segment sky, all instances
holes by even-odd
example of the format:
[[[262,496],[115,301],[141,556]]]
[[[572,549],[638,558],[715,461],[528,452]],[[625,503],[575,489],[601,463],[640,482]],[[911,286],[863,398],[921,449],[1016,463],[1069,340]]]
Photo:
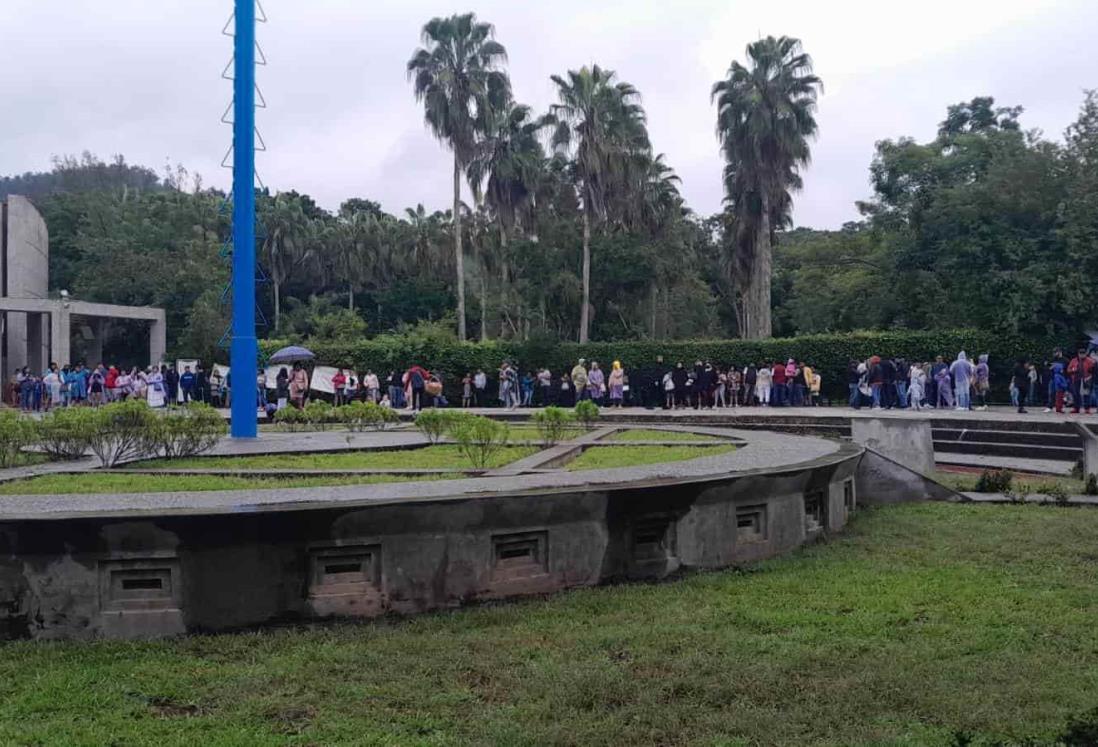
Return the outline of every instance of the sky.
[[[471,11],[496,26],[496,37],[507,49],[515,98],[541,112],[556,99],[550,76],[594,62],[613,70],[641,91],[654,147],[679,174],[687,203],[700,215],[719,211],[722,202],[721,168],[709,91],[750,41],[769,34],[800,37],[825,85],[817,116],[819,132],[801,192],[795,195],[794,221],[803,226],[832,229],[858,217],[855,201],[871,196],[867,173],[876,141],[904,136],[930,140],[950,104],[989,94],[1001,105],[1024,105],[1023,125],[1057,139],[1076,116],[1085,88],[1098,88],[1098,3],[1093,0],[855,0],[762,2],[738,0],[484,0],[459,3],[421,0],[262,0],[269,20],[257,33],[268,64],[257,71],[267,108],[258,112],[258,126],[268,149],[256,157],[260,179],[273,190],[297,189],[333,211],[346,197],[372,198],[393,214],[418,203],[437,210],[450,204],[452,164],[449,151],[428,133],[404,71],[425,21],[434,16]],[[52,157],[89,151],[105,159],[122,153],[128,161],[162,170],[166,164],[182,164],[209,186],[227,187],[231,176],[220,164],[231,140],[230,128],[219,121],[231,98],[231,83],[219,77],[231,55],[231,39],[220,33],[232,9],[227,0],[3,0],[0,57],[0,175],[50,169]]]

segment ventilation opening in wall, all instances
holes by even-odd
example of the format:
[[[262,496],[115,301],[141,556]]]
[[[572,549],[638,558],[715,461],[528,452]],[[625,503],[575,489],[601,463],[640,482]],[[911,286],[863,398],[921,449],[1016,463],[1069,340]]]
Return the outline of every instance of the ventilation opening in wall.
[[[738,506],[736,510],[736,525],[737,539],[741,541],[758,541],[766,539],[766,505]]]
[[[804,497],[806,531],[814,531],[825,528],[826,512],[826,500],[824,491],[820,490],[815,490],[806,493]]]
[[[548,533],[543,531],[499,535],[492,537],[493,553],[493,578],[503,580],[528,577],[547,573],[548,569],[547,547],[548,543]]]
[[[106,610],[131,611],[173,609],[179,607],[179,565],[176,559],[149,559],[145,560],[124,560],[104,561],[100,566],[102,607]]]
[[[661,559],[674,554],[673,539],[673,518],[669,516],[652,516],[640,519],[634,524],[631,530],[631,536],[632,554],[635,559],[645,560],[657,558]]]
[[[377,587],[380,582],[380,547],[375,545],[368,546],[359,545],[352,546],[317,548],[310,552],[310,595],[345,591],[350,587]]]
[[[843,482],[844,505],[847,512],[851,512],[855,510],[856,506],[856,499],[854,479],[850,478]]]

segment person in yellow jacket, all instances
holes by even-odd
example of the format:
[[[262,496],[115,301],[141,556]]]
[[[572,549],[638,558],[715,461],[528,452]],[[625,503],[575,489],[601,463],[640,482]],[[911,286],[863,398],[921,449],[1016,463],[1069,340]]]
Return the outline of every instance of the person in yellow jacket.
[[[810,364],[806,363],[803,367],[803,375],[809,396],[807,404],[811,406],[818,406],[821,386],[821,376],[812,368]]]

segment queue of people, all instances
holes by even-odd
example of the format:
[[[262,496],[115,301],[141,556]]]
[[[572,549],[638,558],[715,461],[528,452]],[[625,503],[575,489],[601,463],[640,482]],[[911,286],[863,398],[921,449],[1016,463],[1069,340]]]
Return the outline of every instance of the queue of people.
[[[39,373],[24,367],[14,370],[5,387],[4,402],[25,412],[44,412],[58,407],[81,406],[98,406],[112,402],[143,398],[151,407],[164,407],[182,397],[184,401],[196,400],[216,404],[210,388],[210,379],[199,363],[192,372],[189,365],[182,374],[168,366],[132,367],[128,369],[111,364],[100,363],[92,367],[79,363],[61,366],[51,362],[46,370]]]

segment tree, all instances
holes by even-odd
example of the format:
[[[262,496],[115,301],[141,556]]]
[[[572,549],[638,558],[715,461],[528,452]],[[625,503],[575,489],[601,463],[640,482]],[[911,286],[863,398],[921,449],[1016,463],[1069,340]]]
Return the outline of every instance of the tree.
[[[310,224],[299,196],[282,193],[269,200],[262,201],[259,218],[265,236],[261,249],[262,263],[272,283],[274,311],[274,330],[279,331],[281,312],[281,289],[295,267],[308,257],[307,242],[309,238]]]
[[[546,123],[553,127],[552,143],[557,152],[573,154],[572,167],[574,180],[582,203],[583,238],[582,294],[579,342],[587,342],[589,337],[591,302],[590,298],[591,234],[593,225],[607,216],[609,203],[618,190],[628,189],[636,171],[637,156],[650,154],[645,112],[641,106],[639,93],[631,84],[617,81],[615,72],[595,65],[568,72],[566,77],[553,76],[560,103],[552,105]]]
[[[726,199],[734,209],[738,231],[733,264],[741,281],[743,336],[752,339],[771,336],[771,299],[772,231],[786,220],[791,206],[791,190],[801,188],[799,170],[808,163],[810,155],[808,140],[818,131],[814,116],[821,80],[812,73],[812,63],[796,38],[770,36],[747,45],[747,67],[734,60],[725,79],[714,84],[711,94],[717,105],[717,131],[725,160],[724,178]]]
[[[460,188],[462,172],[474,157],[479,134],[483,133],[494,110],[503,106],[510,97],[510,81],[501,67],[506,61],[506,49],[492,38],[494,31],[491,24],[478,22],[473,13],[445,18],[435,17],[422,28],[422,39],[425,46],[416,50],[407,65],[407,73],[413,82],[416,98],[424,103],[426,124],[438,139],[447,143],[454,154],[453,179],[453,231],[457,284],[458,339],[466,340],[464,272],[461,229]]]

